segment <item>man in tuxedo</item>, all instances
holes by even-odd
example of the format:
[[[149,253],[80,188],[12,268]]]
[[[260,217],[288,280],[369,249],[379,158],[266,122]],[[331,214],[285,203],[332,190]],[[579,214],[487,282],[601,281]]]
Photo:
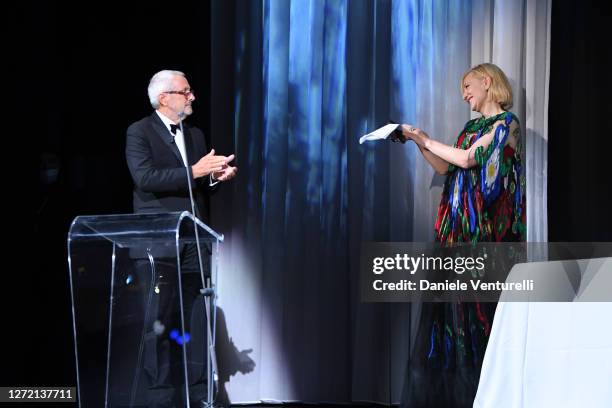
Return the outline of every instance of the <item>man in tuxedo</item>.
[[[227,156],[217,155],[213,149],[208,151],[203,133],[200,129],[182,121],[193,112],[192,107],[195,96],[184,74],[178,71],[162,70],[151,78],[148,88],[149,100],[155,111],[150,115],[132,124],[127,130],[126,149],[126,159],[134,183],[133,204],[135,213],[151,213],[185,211],[192,211],[189,193],[189,181],[193,192],[195,215],[208,224],[208,198],[216,189],[219,183],[227,181],[236,176],[237,168],[228,164],[234,159],[234,155]],[[145,336],[144,369],[148,383],[148,404],[159,407],[184,406],[184,372],[182,364],[182,343],[188,343],[190,339],[177,336],[181,320],[177,289],[175,261],[172,257],[172,249],[165,254],[163,248],[156,253],[154,267],[145,256],[135,256],[137,274],[141,279],[144,287],[155,287],[154,301],[145,315],[150,316],[145,323]],[[180,248],[184,319],[186,332],[190,332],[191,311],[204,279],[200,272],[197,247],[191,243]],[[192,367],[188,363],[190,398],[194,404],[206,396],[204,370]],[[203,265],[208,265],[209,248],[202,246]],[[205,344],[191,345],[205,350]],[[143,282],[154,279],[154,286]],[[209,268],[205,267],[204,275],[210,274]]]

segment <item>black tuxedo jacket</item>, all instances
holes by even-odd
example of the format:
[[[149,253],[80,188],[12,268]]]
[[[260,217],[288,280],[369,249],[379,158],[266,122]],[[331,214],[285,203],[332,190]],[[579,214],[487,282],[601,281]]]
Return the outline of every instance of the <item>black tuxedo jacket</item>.
[[[186,170],[173,136],[155,111],[151,115],[132,124],[127,130],[126,149],[126,159],[134,183],[133,202],[134,212],[139,213],[172,212],[177,211],[191,211]],[[191,166],[208,152],[204,136],[202,131],[183,122],[184,130],[184,137],[189,167],[189,179],[192,185],[196,209],[196,216],[208,224],[208,197],[216,188],[209,186],[209,177],[204,177],[194,180],[191,173]]]

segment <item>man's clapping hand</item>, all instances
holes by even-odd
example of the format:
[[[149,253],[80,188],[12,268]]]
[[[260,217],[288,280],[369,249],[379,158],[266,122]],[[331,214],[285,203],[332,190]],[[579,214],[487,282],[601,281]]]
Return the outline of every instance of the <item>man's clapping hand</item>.
[[[237,171],[237,167],[234,167],[226,165],[221,171],[216,171],[212,173],[212,176],[214,180],[222,181],[226,181],[231,179],[236,175]],[[233,157],[233,154],[232,156],[229,157]]]
[[[237,169],[234,167],[228,166],[228,163],[232,161],[235,157],[233,154],[229,156],[215,155],[215,151],[213,148],[209,153],[202,157],[197,163],[192,166],[192,172],[194,179],[206,176],[213,173],[223,175],[228,172],[228,169]],[[224,182],[227,177],[223,180],[219,177],[217,177],[213,174],[213,177]],[[235,175],[236,170],[234,170],[232,176]]]

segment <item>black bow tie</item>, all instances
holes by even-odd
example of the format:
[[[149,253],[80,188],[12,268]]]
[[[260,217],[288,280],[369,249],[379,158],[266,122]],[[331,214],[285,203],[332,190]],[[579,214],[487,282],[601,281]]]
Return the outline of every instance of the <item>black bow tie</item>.
[[[179,130],[180,130],[180,126],[175,124],[170,124],[170,130],[172,134],[176,135],[177,128]]]

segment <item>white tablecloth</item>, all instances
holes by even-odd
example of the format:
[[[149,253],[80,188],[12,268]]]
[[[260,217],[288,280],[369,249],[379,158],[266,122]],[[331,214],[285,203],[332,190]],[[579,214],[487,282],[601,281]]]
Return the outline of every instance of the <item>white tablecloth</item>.
[[[501,408],[561,407],[612,408],[612,302],[582,302],[584,294],[594,290],[601,291],[603,284],[608,291],[612,267],[612,259],[607,258],[600,262],[584,262],[580,264],[582,279],[572,301],[564,302],[499,302],[481,373],[478,391],[474,404],[476,408]],[[571,286],[571,276],[567,284]]]

